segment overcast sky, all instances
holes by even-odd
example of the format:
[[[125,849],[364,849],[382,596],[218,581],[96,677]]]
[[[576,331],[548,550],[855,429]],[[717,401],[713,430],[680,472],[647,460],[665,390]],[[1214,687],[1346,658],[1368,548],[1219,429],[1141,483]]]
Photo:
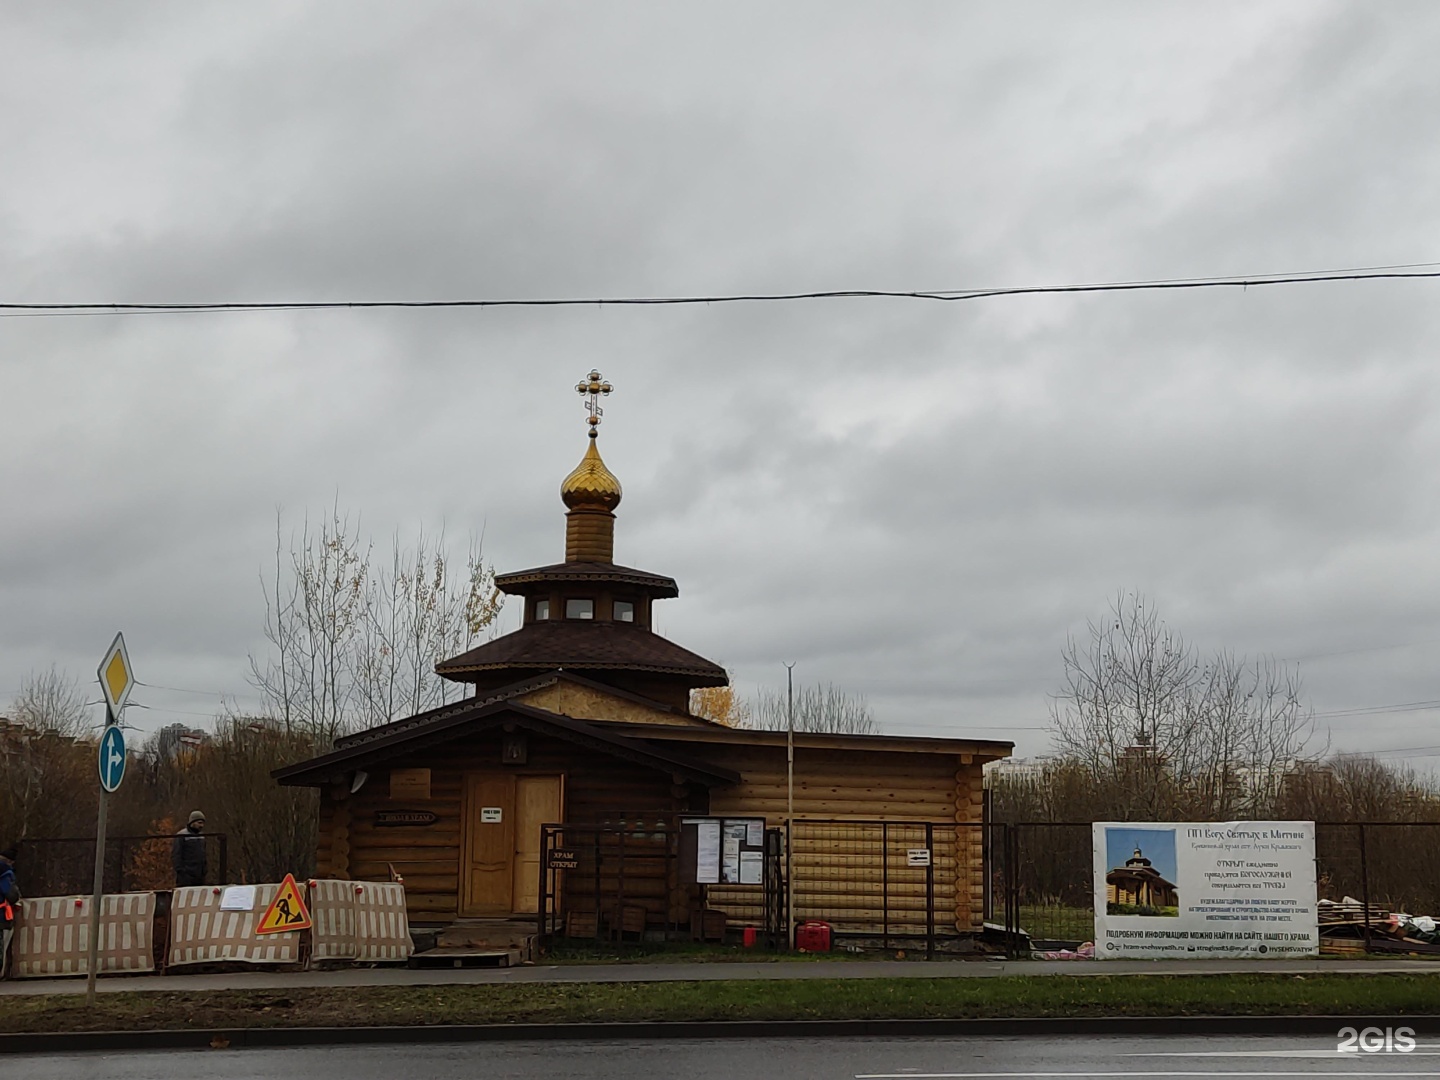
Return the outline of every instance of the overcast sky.
[[[1022,755],[1041,752],[1063,644],[1119,590],[1140,590],[1197,646],[1296,658],[1336,749],[1440,748],[1440,711],[1322,714],[1440,699],[1439,281],[1400,281],[1205,291],[1004,298],[952,304],[880,299],[699,307],[366,311],[0,319],[0,702],[34,669],[54,663],[88,679],[118,628],[142,680],[213,695],[137,690],[142,728],[212,714],[220,692],[253,705],[246,655],[263,652],[258,571],[273,554],[276,508],[293,524],[337,500],[379,537],[444,525],[455,538],[483,529],[486,554],[502,571],[560,560],[564,551],[559,482],[585,450],[583,410],[572,385],[594,365],[613,382],[600,447],[627,491],[617,522],[616,561],[677,577],[682,595],[659,609],[662,633],[733,670],[742,691],[796,676],[865,693],[886,731],[1014,738]],[[266,301],[627,296],[856,288],[941,289],[1290,271],[1440,260],[1440,6],[1430,2],[703,4],[255,3],[5,4],[0,61],[0,302]]]

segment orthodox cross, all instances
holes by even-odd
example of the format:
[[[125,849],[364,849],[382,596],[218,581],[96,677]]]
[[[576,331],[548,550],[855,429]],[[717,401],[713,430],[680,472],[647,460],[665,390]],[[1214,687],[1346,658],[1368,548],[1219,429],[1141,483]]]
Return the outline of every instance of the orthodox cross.
[[[576,391],[585,398],[585,405],[588,411],[589,436],[593,439],[599,435],[597,429],[604,411],[599,404],[600,395],[608,396],[613,390],[611,384],[603,380],[599,372],[593,369],[586,378],[576,385]]]

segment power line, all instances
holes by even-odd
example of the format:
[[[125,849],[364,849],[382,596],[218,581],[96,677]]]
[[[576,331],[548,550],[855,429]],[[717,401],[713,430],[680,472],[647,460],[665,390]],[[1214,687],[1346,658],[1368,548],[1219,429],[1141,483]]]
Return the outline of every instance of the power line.
[[[135,680],[136,685],[155,689],[209,697],[216,697],[235,696],[221,691],[197,690],[156,684]]]
[[[1392,705],[1360,707],[1312,714],[1316,718],[1327,718],[1421,711],[1440,709],[1440,700],[1430,700]]]
[[[272,312],[287,311],[534,307],[675,306],[838,299],[890,298],[951,302],[1011,296],[1219,288],[1243,288],[1277,285],[1351,281],[1440,278],[1440,270],[1410,269],[1440,266],[1436,261],[1380,267],[1230,277],[1183,278],[971,289],[911,290],[853,289],[777,293],[569,298],[243,302],[174,303],[0,303],[0,317],[50,316],[59,317],[133,314]]]
[[[1421,751],[1440,751],[1440,745],[1430,745],[1414,747],[1342,752],[1337,750],[1330,755],[1334,757],[1368,757],[1396,753],[1415,754],[1419,756],[1440,756],[1434,753],[1422,754]]]

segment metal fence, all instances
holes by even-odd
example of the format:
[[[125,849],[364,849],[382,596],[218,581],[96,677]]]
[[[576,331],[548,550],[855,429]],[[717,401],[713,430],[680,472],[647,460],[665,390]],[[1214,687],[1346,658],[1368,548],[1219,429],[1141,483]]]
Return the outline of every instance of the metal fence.
[[[95,838],[42,838],[21,840],[18,844],[18,873],[26,896],[90,895],[93,887],[95,856]],[[175,837],[171,835],[106,837],[102,891],[110,893],[169,889],[174,883],[171,853]],[[206,883],[222,884],[228,881],[228,846],[226,834],[206,834],[207,873]]]
[[[765,871],[761,886],[693,885],[681,873],[682,831],[678,817],[596,825],[547,824],[541,827],[537,929],[542,944],[556,937],[638,942],[649,936],[706,938],[705,911],[722,912],[738,927],[749,924],[762,934],[767,944],[779,946],[784,940],[784,892],[781,830],[766,830]],[[724,900],[738,896],[739,904],[727,905]]]
[[[863,949],[925,949],[926,956],[971,946],[977,935],[1018,956],[1035,949],[1072,948],[1094,937],[1094,871],[1092,822],[1035,822],[972,824],[862,820],[797,820],[791,829],[768,829],[766,889],[711,885],[687,892],[680,878],[678,827],[546,826],[542,850],[564,856],[561,866],[542,870],[542,933],[636,939],[643,928],[672,935],[690,927],[698,909],[722,910],[731,926],[755,925],[779,944],[791,940],[786,918],[785,876],[790,872],[795,923],[823,919],[841,944]],[[1440,914],[1440,823],[1321,822],[1316,826],[1316,872],[1319,897],[1337,904],[1322,919],[1322,941],[1338,947],[1440,953],[1440,945],[1398,941],[1387,925],[1391,913]]]

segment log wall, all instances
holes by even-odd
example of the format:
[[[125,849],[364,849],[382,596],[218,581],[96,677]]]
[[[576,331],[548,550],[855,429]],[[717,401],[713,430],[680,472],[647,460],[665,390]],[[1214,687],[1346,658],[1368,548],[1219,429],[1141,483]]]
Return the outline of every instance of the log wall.
[[[430,799],[390,799],[388,769],[376,768],[360,791],[352,795],[345,788],[331,788],[322,794],[317,862],[321,876],[368,880],[388,880],[391,866],[404,878],[410,919],[417,924],[446,923],[458,918],[464,777],[467,772],[482,771],[564,775],[565,820],[580,823],[614,820],[667,819],[688,810],[693,796],[688,786],[675,784],[670,776],[567,743],[528,736],[526,765],[502,766],[500,735],[493,734],[394,759],[387,764],[393,769],[429,768],[431,772]],[[376,824],[376,812],[399,809],[429,811],[437,816],[435,823],[422,826],[389,826]]]
[[[829,821],[933,822],[932,849],[937,931],[978,932],[983,921],[983,769],[971,755],[799,748],[795,753],[795,816],[797,823]],[[905,866],[905,850],[924,845],[924,830],[867,828],[797,824],[794,841],[795,918],[822,918],[854,933],[881,932],[900,915],[908,933],[926,922],[925,872]],[[741,772],[741,784],[711,792],[710,813],[719,816],[764,816],[771,827],[784,826],[787,803],[786,749],[782,746],[703,745],[706,760]],[[752,922],[762,917],[758,890],[710,887],[709,901],[741,920]]]
[[[786,815],[786,755],[784,746],[687,741],[672,746],[689,757],[739,772],[739,784],[703,791],[662,772],[563,742],[528,734],[525,766],[502,766],[500,732],[495,732],[392,759],[390,769],[430,768],[430,798],[391,800],[388,768],[376,768],[358,794],[337,786],[321,792],[318,875],[384,881],[392,867],[404,877],[411,920],[418,924],[448,923],[458,917],[464,777],[468,771],[508,771],[564,775],[565,822],[626,824],[638,844],[659,825],[686,813],[765,818],[768,826],[783,827]],[[905,865],[905,850],[924,845],[924,832],[898,823],[931,822],[936,927],[939,932],[978,931],[983,918],[982,769],[968,754],[804,747],[795,752],[795,867],[796,919],[824,918],[851,932],[912,932],[926,921],[925,873]],[[654,923],[683,922],[696,895],[665,875],[663,861],[626,863],[626,901],[644,904]],[[760,889],[709,887],[707,901],[728,911],[736,921],[761,923]],[[393,827],[376,824],[376,812],[399,809],[430,811],[437,816],[433,825]],[[608,850],[602,857],[602,899],[618,887],[618,863]],[[859,823],[897,822],[888,832]],[[821,825],[838,819],[845,827]]]

